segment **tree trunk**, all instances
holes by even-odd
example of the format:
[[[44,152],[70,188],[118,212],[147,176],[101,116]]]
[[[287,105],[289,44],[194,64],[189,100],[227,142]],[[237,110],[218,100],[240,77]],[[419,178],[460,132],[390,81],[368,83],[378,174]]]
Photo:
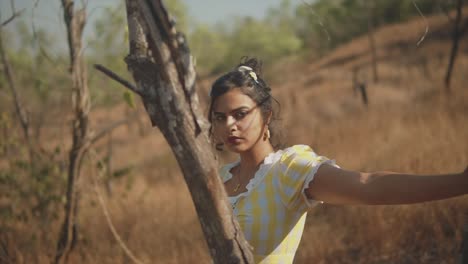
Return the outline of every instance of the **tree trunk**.
[[[369,46],[371,53],[372,66],[373,80],[374,83],[377,83],[378,81],[377,55],[375,42],[374,33],[374,27],[375,29],[374,20],[375,4],[370,1],[367,2],[368,6],[368,36]]]
[[[207,131],[208,123],[201,113],[195,88],[196,74],[194,68],[193,61],[183,35],[175,31],[174,24],[160,0],[126,0],[127,16],[128,21],[130,53],[125,60],[136,82],[137,86],[134,91],[141,96],[142,100],[153,126],[158,126],[169,143],[181,169],[189,189],[206,239],[212,256],[215,263],[252,263],[253,259],[250,251],[250,247],[245,240],[229,205],[225,190],[217,172],[217,166],[208,135]]]
[[[80,172],[81,161],[89,145],[88,112],[89,114],[90,104],[87,83],[86,69],[82,57],[82,45],[81,40],[86,18],[85,8],[74,12],[74,2],[71,0],[61,0],[64,14],[64,20],[66,25],[70,60],[70,70],[72,82],[72,104],[74,115],[74,119],[72,125],[72,147],[69,154],[68,178],[66,194],[65,216],[57,246],[57,250],[55,259],[55,263],[63,263],[67,261],[67,258],[77,238],[78,227],[77,223],[78,201],[79,196],[77,190],[76,185]]]
[[[451,91],[451,77],[454,65],[458,51],[459,41],[466,27],[462,29],[461,24],[460,26],[462,19],[462,12],[463,0],[457,0],[457,10],[456,17],[454,23],[453,36],[452,47],[449,59],[449,61],[446,74],[444,84],[445,82],[445,89],[446,93],[450,93]]]

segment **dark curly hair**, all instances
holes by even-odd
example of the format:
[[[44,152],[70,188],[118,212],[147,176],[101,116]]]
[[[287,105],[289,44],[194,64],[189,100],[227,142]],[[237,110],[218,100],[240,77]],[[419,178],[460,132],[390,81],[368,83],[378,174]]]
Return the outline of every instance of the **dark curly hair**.
[[[266,120],[270,113],[272,113],[271,119],[268,125],[270,132],[270,141],[274,149],[276,150],[282,147],[280,130],[277,124],[279,119],[280,109],[280,103],[271,95],[271,89],[261,77],[262,71],[262,62],[254,58],[243,57],[240,63],[232,70],[219,77],[213,84],[210,93],[210,102],[208,116],[210,124],[209,134],[212,139],[213,132],[212,129],[212,113],[215,100],[220,96],[233,89],[240,89],[242,93],[250,97],[258,106],[262,114],[263,120]],[[222,150],[223,143],[214,142],[217,150]],[[252,70],[256,74],[256,79],[251,74]],[[252,69],[251,71],[242,65]],[[277,107],[274,107],[273,103],[276,103]]]

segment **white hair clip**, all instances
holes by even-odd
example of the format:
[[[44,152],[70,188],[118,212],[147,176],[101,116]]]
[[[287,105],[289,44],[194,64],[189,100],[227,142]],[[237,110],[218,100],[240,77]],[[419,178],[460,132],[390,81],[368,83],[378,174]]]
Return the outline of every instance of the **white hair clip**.
[[[241,71],[248,71],[248,73],[256,83],[260,83],[258,81],[258,78],[256,74],[251,67],[245,66],[239,66],[238,70]]]
[[[243,66],[239,66],[238,70],[241,71],[245,71],[243,70],[249,71],[253,71],[253,69],[251,67],[242,65]]]

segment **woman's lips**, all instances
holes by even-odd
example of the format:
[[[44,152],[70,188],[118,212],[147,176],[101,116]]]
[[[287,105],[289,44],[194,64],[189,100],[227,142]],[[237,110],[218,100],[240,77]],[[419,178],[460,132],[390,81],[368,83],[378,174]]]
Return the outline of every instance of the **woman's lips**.
[[[231,144],[236,144],[241,143],[239,142],[243,139],[242,138],[231,136],[233,137],[228,137],[227,140],[228,143]]]

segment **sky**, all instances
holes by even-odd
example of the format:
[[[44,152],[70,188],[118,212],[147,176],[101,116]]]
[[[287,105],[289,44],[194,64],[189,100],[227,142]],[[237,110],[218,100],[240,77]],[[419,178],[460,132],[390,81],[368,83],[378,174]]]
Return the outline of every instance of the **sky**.
[[[181,0],[186,6],[188,10],[190,21],[204,24],[213,25],[219,22],[225,22],[234,17],[245,16],[256,17],[260,19],[265,16],[269,8],[279,6],[282,0],[197,0]],[[66,36],[66,31],[62,16],[60,0],[13,0],[16,10],[23,10],[20,17],[31,31],[33,23],[35,29],[45,29],[46,32],[53,34],[54,39],[62,39],[65,41],[58,41],[54,42],[58,50],[66,50],[66,42],[64,36]],[[87,12],[88,20],[84,30],[83,40],[89,39],[95,36],[93,26],[94,22],[102,13],[105,8],[110,7],[117,6],[125,0],[74,0],[77,5],[83,2],[88,2]],[[0,22],[4,21],[11,16],[11,0],[0,0]],[[293,6],[306,2],[310,2],[315,0],[289,0]],[[15,23],[10,23],[6,29],[11,31],[15,31]]]
[[[235,0],[181,0],[188,7],[189,16],[197,22],[209,24],[213,24],[224,21],[235,16],[249,16],[261,18],[266,14],[268,8],[278,6],[281,0]],[[62,21],[60,0],[14,0],[16,10],[24,9],[23,17],[29,25],[33,20],[37,27],[47,28],[47,30],[59,33],[63,33],[65,29]],[[88,13],[89,19],[88,26],[85,30],[85,34],[91,34],[93,22],[99,15],[102,10],[106,7],[118,5],[123,0],[88,0]],[[11,15],[10,0],[0,0],[0,21],[3,21]],[[293,5],[312,0],[291,0]],[[83,0],[75,0],[77,4]]]
[[[194,17],[198,21],[211,24],[221,21],[224,19],[235,16],[242,16],[263,17],[266,13],[269,7],[274,7],[280,4],[281,0],[235,0],[237,1],[229,0],[184,0],[183,2],[187,5],[190,15]],[[304,2],[305,0],[291,0],[291,4],[295,5]]]

